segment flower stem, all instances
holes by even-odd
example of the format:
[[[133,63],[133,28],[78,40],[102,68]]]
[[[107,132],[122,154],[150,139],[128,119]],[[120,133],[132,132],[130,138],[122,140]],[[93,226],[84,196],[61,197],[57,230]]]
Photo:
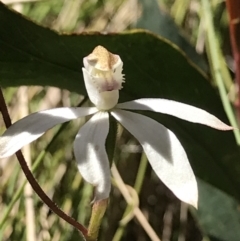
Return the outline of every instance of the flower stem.
[[[229,15],[229,21],[230,35],[232,51],[235,63],[235,75],[236,83],[238,86],[238,95],[237,104],[238,112],[240,112],[240,90],[239,92],[240,84],[240,1],[238,0],[226,0],[226,4]]]
[[[233,127],[237,127],[238,126],[232,107],[228,98],[228,97],[222,76],[221,71],[221,65],[219,53],[220,50],[219,43],[216,38],[215,30],[214,29],[212,12],[210,2],[207,0],[202,0],[202,15],[205,20],[206,28],[206,33],[207,53],[210,64],[212,76],[217,84],[219,91],[220,97],[222,101],[224,109],[228,117],[230,123]],[[240,145],[240,137],[239,130],[236,128],[233,130],[237,144]]]
[[[86,241],[96,241],[98,237],[99,230],[103,216],[104,216],[106,209],[108,205],[108,199],[102,199],[104,200],[99,200],[94,202],[92,209],[92,212],[87,234]]]

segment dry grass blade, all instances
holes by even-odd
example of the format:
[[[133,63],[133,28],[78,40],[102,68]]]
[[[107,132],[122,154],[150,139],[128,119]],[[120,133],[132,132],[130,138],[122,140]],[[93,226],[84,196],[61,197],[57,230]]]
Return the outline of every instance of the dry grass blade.
[[[153,241],[161,241],[160,239],[152,228],[151,226],[142,212],[138,207],[135,207],[133,211],[135,216],[143,228],[151,239]],[[133,201],[128,189],[124,183],[117,169],[115,164],[113,164],[112,167],[112,174],[115,181],[120,191],[127,202],[127,203],[131,204]]]

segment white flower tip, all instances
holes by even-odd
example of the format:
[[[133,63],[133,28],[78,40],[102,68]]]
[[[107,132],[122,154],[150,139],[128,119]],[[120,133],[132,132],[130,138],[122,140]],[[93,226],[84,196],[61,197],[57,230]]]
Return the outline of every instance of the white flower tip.
[[[103,191],[97,190],[100,188],[96,187],[94,195],[94,198],[91,203],[95,203],[94,202],[106,199],[110,198],[109,197],[110,190],[106,192],[107,191]]]
[[[186,203],[191,205],[197,209],[198,207],[198,191],[197,184],[196,180],[192,181],[185,185],[183,185],[179,188],[177,192],[174,192],[175,195],[182,201]]]
[[[224,123],[222,123],[219,125],[220,124],[211,126],[213,128],[223,131],[224,131],[238,130],[238,128],[230,126]]]
[[[225,124],[226,127],[222,130],[224,131],[235,130],[240,130],[236,127],[229,126]]]
[[[197,210],[198,208],[198,201],[193,203],[192,202],[192,206],[196,208]]]
[[[238,129],[238,128],[233,127],[226,124],[217,118],[218,117],[213,116],[213,118],[209,118],[209,122],[207,122],[210,127],[223,131],[228,131]]]
[[[164,99],[157,99],[151,98],[153,99],[140,99],[123,103],[122,104],[118,104],[118,108],[124,109],[135,110],[148,110],[157,112],[174,116],[181,119],[194,123],[199,123],[219,130],[226,131],[237,129],[224,123],[219,119],[213,115],[202,109],[186,104],[170,100]]]
[[[111,184],[110,175],[109,171],[110,172],[109,166],[108,166],[104,168],[106,168],[105,174],[104,172],[103,174],[103,178],[99,179],[97,183],[97,184],[93,185],[95,186],[94,194],[94,198],[93,202],[109,198],[110,193],[111,189]],[[100,159],[99,161],[101,161]],[[100,167],[99,169],[101,169]]]
[[[195,208],[198,209],[198,199],[194,198],[195,199],[191,199],[186,202],[187,203],[191,205]]]

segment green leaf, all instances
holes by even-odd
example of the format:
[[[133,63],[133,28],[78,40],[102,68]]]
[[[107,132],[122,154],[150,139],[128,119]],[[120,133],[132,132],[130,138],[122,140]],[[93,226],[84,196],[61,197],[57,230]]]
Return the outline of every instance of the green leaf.
[[[120,93],[120,100],[124,101],[139,98],[166,98],[194,105],[210,112],[227,123],[226,117],[219,98],[215,91],[205,77],[177,47],[168,41],[147,31],[138,30],[116,34],[85,33],[68,35],[60,35],[48,29],[39,26],[24,18],[20,15],[8,9],[0,2],[0,63],[0,84],[4,87],[26,85],[49,85],[70,90],[82,94],[86,94],[81,70],[83,57],[89,54],[95,46],[102,45],[112,52],[120,55],[124,64],[124,72],[127,79],[123,89]],[[240,155],[233,136],[232,132],[221,132],[199,125],[185,122],[176,118],[160,114],[146,113],[174,131],[182,143],[188,155],[195,174],[202,179],[235,197],[240,198],[239,186],[240,166]]]
[[[200,194],[199,201],[199,208],[198,212],[194,212],[199,221],[199,222],[205,233],[215,240],[224,241],[235,241],[240,240],[240,213],[239,204],[233,199],[229,196],[217,189],[206,183],[202,181],[198,180]]]

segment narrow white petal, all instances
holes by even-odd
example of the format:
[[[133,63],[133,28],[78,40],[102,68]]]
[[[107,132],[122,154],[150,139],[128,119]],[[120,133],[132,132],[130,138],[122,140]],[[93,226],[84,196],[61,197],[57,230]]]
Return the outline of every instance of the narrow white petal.
[[[78,168],[83,178],[88,182],[96,187],[95,194],[95,200],[99,200],[103,199],[108,198],[111,189],[110,170],[108,158],[105,147],[106,138],[108,134],[109,128],[109,117],[107,112],[99,112],[93,116],[86,124],[82,126],[77,135],[74,144],[74,151],[76,159],[78,164]]]
[[[127,130],[135,136],[142,146],[151,165],[157,175],[165,184],[179,199],[196,207],[197,207],[198,195],[197,183],[186,154],[180,142],[172,132],[154,120],[143,115],[121,110],[113,110],[111,113]]]
[[[0,158],[2,158],[10,156],[20,149],[25,145],[30,143],[35,140],[41,136],[49,129],[58,124],[66,122],[70,120],[96,113],[98,110],[95,108],[72,108],[64,107],[62,108],[58,108],[47,110],[42,111],[34,113],[16,122],[6,130],[4,134],[0,138]]]
[[[140,110],[148,110],[152,111],[171,115],[190,122],[203,124],[219,130],[231,130],[234,128],[232,127],[227,125],[213,115],[199,108],[186,104],[170,100],[164,99],[140,99],[136,100],[123,103],[117,105],[117,108],[123,109]]]

